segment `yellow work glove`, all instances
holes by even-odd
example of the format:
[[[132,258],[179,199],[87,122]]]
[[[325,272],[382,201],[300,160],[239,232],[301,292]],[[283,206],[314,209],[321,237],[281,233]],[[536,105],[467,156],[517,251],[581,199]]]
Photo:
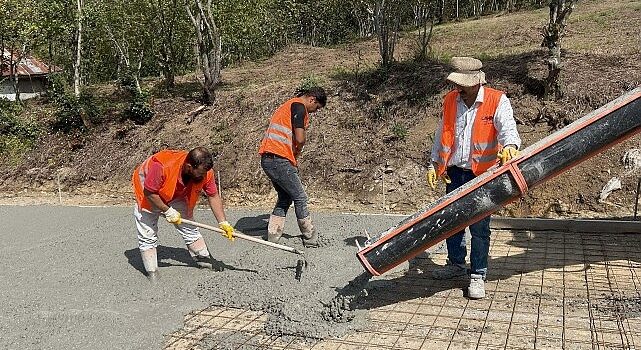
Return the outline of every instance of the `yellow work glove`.
[[[433,164],[428,165],[428,170],[426,176],[428,184],[432,189],[436,189],[436,184],[438,180],[438,176],[437,175],[436,170]],[[445,174],[440,177],[443,179],[446,184],[450,184],[451,180],[447,174]]]
[[[433,164],[429,164],[426,176],[428,185],[433,189],[437,188],[436,187],[437,179],[437,175],[436,170]]]
[[[447,173],[444,173],[441,177],[444,181],[446,184],[450,184],[452,182],[448,174],[447,176]]]
[[[511,145],[508,145],[502,149],[497,155],[501,166],[502,165],[519,156],[519,152],[515,147]]]
[[[169,207],[169,209],[163,213],[165,217],[168,222],[173,224],[180,225],[182,222],[181,214],[178,211],[171,207]]]
[[[219,228],[223,230],[225,232],[221,234],[231,241],[234,241],[234,235],[233,237],[234,229],[230,224],[228,221],[223,221],[219,223]]]

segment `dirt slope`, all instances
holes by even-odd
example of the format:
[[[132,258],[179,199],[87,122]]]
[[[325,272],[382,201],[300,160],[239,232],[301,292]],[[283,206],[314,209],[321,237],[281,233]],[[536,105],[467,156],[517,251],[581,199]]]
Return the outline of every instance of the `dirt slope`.
[[[0,184],[5,202],[28,201],[57,200],[58,181],[66,201],[89,203],[125,203],[131,200],[129,181],[131,170],[148,155],[163,148],[189,148],[199,145],[207,146],[218,154],[216,169],[220,171],[224,197],[229,205],[270,206],[276,196],[260,168],[256,151],[271,112],[293,92],[303,79],[310,77],[322,81],[331,93],[327,108],[312,117],[312,126],[300,170],[313,206],[343,210],[392,211],[410,212],[431,202],[444,192],[427,190],[424,179],[424,156],[431,146],[441,107],[441,101],[448,88],[443,79],[450,69],[444,62],[454,55],[472,55],[483,59],[490,86],[506,91],[512,102],[525,146],[532,144],[550,133],[641,84],[641,6],[638,1],[625,0],[616,2],[585,1],[580,3],[571,18],[563,45],[565,98],[556,102],[544,102],[539,99],[542,79],[547,72],[542,60],[540,29],[547,19],[547,9],[497,16],[440,26],[435,29],[432,61],[421,63],[411,62],[416,34],[404,33],[396,56],[401,62],[386,72],[377,70],[377,47],[374,39],[333,48],[291,47],[268,59],[225,69],[216,105],[188,124],[187,113],[197,107],[198,86],[194,75],[180,77],[178,93],[157,95],[152,103],[157,116],[144,127],[120,122],[118,115],[108,114],[104,124],[83,135],[50,134],[42,137],[37,147],[17,164],[0,163]],[[525,216],[554,215],[629,215],[633,207],[638,174],[625,174],[620,160],[626,149],[641,148],[641,137],[636,136],[535,189],[524,199],[509,206],[502,214]],[[623,189],[612,194],[606,204],[596,201],[600,190],[612,176],[622,176]],[[51,107],[37,100],[29,104],[27,116],[45,122],[51,118]],[[93,88],[105,99],[118,100],[122,92],[110,85]],[[152,88],[159,82],[148,80],[147,85]]]

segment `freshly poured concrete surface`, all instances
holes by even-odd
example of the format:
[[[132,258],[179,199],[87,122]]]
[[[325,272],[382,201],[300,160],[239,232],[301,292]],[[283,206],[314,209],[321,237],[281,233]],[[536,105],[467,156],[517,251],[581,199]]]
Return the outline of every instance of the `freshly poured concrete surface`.
[[[319,250],[308,252],[309,270],[304,271],[300,284],[293,284],[297,255],[239,240],[232,244],[217,234],[202,231],[214,255],[228,268],[217,277],[214,272],[195,268],[181,238],[170,225],[160,221],[159,263],[161,270],[161,282],[152,287],[142,273],[142,266],[137,247],[132,211],[130,207],[88,208],[45,206],[0,206],[0,216],[4,219],[1,231],[0,268],[0,348],[94,349],[98,348],[139,349],[160,348],[167,335],[182,327],[183,316],[191,311],[205,308],[216,302],[247,307],[268,290],[270,297],[293,302],[284,312],[295,312],[301,305],[299,296],[307,294],[302,288],[309,288],[314,298],[319,291],[329,302],[338,289],[360,272],[353,240],[368,229],[374,232],[385,229],[398,221],[398,217],[327,214],[312,214],[318,229],[327,237]],[[262,235],[266,226],[265,213],[229,210],[228,219],[247,234]],[[322,274],[324,254],[334,256],[327,272],[334,277],[318,281],[309,281],[315,274]],[[209,211],[197,211],[195,219],[212,224],[216,222]],[[299,234],[291,212],[287,222],[286,233]],[[301,247],[298,237],[286,237],[285,244]],[[271,282],[270,274],[276,277],[277,289],[264,288]],[[287,283],[296,288],[291,295],[283,295],[288,288]],[[255,284],[260,284],[253,293],[243,290]],[[272,305],[290,305],[278,302],[257,306],[268,308]],[[346,256],[344,264],[339,260]]]
[[[641,343],[641,240],[637,234],[597,234],[493,230],[486,300],[472,301],[463,297],[467,278],[441,282],[430,278],[431,271],[446,260],[443,251],[417,260],[366,284],[368,295],[352,305],[357,310],[343,315],[356,319],[345,323],[327,322],[321,312],[330,310],[336,295],[349,296],[344,287],[362,271],[354,255],[353,240],[363,235],[364,228],[375,234],[402,220],[398,217],[368,216],[312,213],[318,228],[326,237],[321,248],[306,251],[309,265],[300,282],[294,280],[297,256],[239,240],[232,244],[216,234],[202,231],[213,253],[228,268],[220,273],[192,268],[185,245],[170,225],[160,222],[160,263],[163,280],[152,288],[142,274],[130,208],[0,207],[3,222],[0,249],[0,349],[153,349],[165,346],[171,349],[271,348],[276,349],[543,349],[634,349]],[[258,212],[228,211],[229,220],[247,234],[262,235],[267,216]],[[198,211],[195,220],[214,223],[209,211]],[[287,223],[286,233],[298,234],[292,214]],[[299,238],[287,236],[284,243],[302,249]],[[323,341],[283,335],[290,334],[324,337]],[[329,312],[330,319],[340,321],[340,316]]]

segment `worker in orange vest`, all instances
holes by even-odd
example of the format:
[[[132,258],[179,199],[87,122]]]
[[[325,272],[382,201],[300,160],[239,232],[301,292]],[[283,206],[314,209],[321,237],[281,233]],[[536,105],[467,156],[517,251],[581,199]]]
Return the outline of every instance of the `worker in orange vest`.
[[[298,173],[298,157],[301,153],[306,140],[306,131],[309,125],[309,114],[317,111],[325,106],[327,99],[325,91],[319,87],[315,87],[299,91],[294,98],[289,99],[276,110],[271,118],[270,123],[260,144],[261,165],[264,171],[271,181],[278,195],[277,202],[269,218],[267,239],[271,242],[279,243],[284,230],[287,211],[293,202],[298,224],[304,245],[312,247],[318,246],[318,236],[310,217],[307,205],[308,199]]]
[[[481,60],[469,57],[453,57],[451,63],[455,71],[448,75],[447,79],[455,88],[445,96],[442,119],[435,134],[427,176],[428,185],[434,190],[438,179],[443,179],[446,183],[446,193],[451,192],[480,175],[498,162],[502,165],[516,157],[521,143],[511,105],[504,92],[487,87]],[[484,282],[486,278],[490,243],[490,216],[469,226],[471,235],[470,272],[470,283],[468,289],[468,297],[472,299],[480,299],[485,297],[485,287]],[[435,279],[447,279],[467,274],[465,261],[467,253],[464,230],[446,239],[448,254],[448,263],[432,272]]]
[[[233,228],[226,219],[221,198],[218,191],[212,169],[213,161],[211,153],[205,147],[198,147],[189,151],[165,150],[152,155],[134,170],[132,180],[137,203],[134,209],[134,218],[136,223],[138,242],[144,267],[150,280],[154,281],[159,277],[156,248],[158,244],[158,219],[161,214],[174,226],[183,239],[196,265],[217,270],[216,262],[210,253],[204,240],[197,227],[182,222],[182,218],[191,219],[200,195],[203,190],[207,196],[210,207],[221,228],[224,232],[223,236],[233,241]]]

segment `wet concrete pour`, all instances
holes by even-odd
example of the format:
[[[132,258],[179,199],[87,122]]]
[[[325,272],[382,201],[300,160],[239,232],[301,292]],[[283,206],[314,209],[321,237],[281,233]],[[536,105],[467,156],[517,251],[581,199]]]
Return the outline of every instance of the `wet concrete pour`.
[[[3,223],[0,262],[0,348],[19,349],[148,349],[152,348],[185,349],[265,348],[276,349],[405,349],[470,348],[487,349],[548,348],[552,349],[635,348],[641,343],[638,298],[641,288],[641,246],[637,235],[591,234],[494,230],[491,251],[491,272],[486,285],[487,299],[472,302],[464,297],[465,278],[435,283],[428,274],[446,259],[442,252],[366,283],[367,296],[354,301],[349,298],[360,291],[361,280],[356,279],[363,271],[355,257],[354,240],[366,229],[373,233],[399,222],[399,217],[313,214],[325,238],[320,248],[307,250],[308,268],[295,280],[298,256],[240,241],[230,243],[220,236],[204,233],[213,254],[227,269],[221,272],[205,271],[194,267],[180,238],[167,223],[161,223],[159,256],[162,276],[160,283],[151,287],[142,274],[130,208],[0,207]],[[230,211],[229,219],[245,233],[262,236],[267,216],[248,211]],[[199,210],[195,220],[212,223],[211,214]],[[286,237],[285,244],[303,248],[298,237]],[[291,217],[286,230],[291,234],[298,232]],[[342,310],[351,301],[350,310]]]
[[[344,333],[354,323],[314,326],[324,302],[331,302],[337,290],[362,271],[354,255],[356,251],[353,241],[364,229],[373,230],[382,229],[397,221],[398,217],[312,214],[325,239],[321,248],[306,250],[308,266],[298,282],[295,278],[296,255],[238,240],[232,243],[217,235],[202,231],[212,253],[227,268],[222,272],[205,271],[194,267],[179,235],[167,223],[160,223],[159,264],[161,268],[161,281],[152,287],[142,273],[142,265],[138,253],[131,207],[89,208],[45,206],[0,206],[0,215],[5,218],[0,236],[3,242],[0,257],[0,296],[0,348],[46,348],[89,349],[102,348],[139,349],[160,348],[165,342],[165,337],[183,326],[183,316],[193,310],[201,310],[213,304],[233,305],[266,310],[276,318],[268,326],[275,333],[308,333],[313,336]],[[229,210],[229,220],[245,233],[259,236],[264,233],[267,215],[258,212]],[[198,211],[195,220],[213,224],[213,218],[208,211]],[[297,235],[298,231],[293,218],[288,218],[286,233]],[[285,243],[303,248],[298,237],[286,237]]]
[[[253,248],[249,250],[233,247],[242,251],[225,258],[230,267],[224,271],[210,275],[198,285],[197,293],[207,304],[232,307],[265,312],[268,317],[265,327],[267,334],[279,336],[296,336],[318,339],[339,336],[361,328],[364,318],[364,311],[349,307],[351,300],[361,294],[369,278],[355,256],[357,249],[353,240],[362,238],[354,233],[363,232],[365,226],[373,223],[372,218],[350,215],[337,215],[330,219],[317,220],[316,224],[321,236],[321,247],[303,249],[297,228],[292,225],[286,227],[286,237],[282,243],[305,251],[307,266],[301,271],[300,280],[296,279],[298,263],[298,257],[286,252]],[[387,218],[383,221],[396,221],[397,218]]]

